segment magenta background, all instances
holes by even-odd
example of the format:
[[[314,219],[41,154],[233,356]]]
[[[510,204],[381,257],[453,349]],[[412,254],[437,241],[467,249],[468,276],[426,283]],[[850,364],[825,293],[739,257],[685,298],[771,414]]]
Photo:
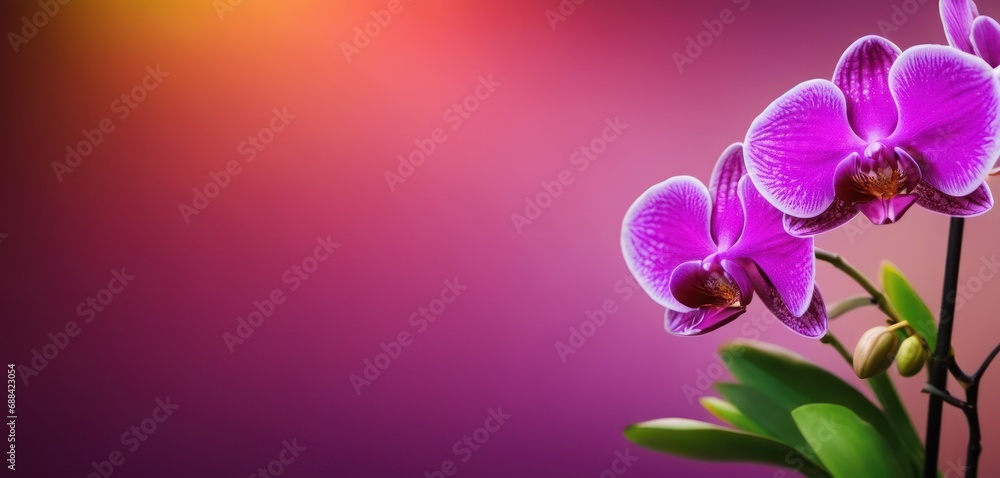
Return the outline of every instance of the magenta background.
[[[112,269],[124,267],[138,278],[44,370],[19,390],[19,475],[86,477],[92,461],[106,460],[122,433],[148,416],[157,398],[169,396],[180,408],[113,476],[247,476],[277,456],[282,440],[297,439],[307,450],[281,476],[418,477],[454,457],[452,444],[482,424],[489,408],[500,406],[514,417],[459,469],[458,476],[599,476],[625,448],[640,458],[626,476],[774,476],[770,468],[693,462],[639,450],[620,434],[626,424],[663,416],[710,417],[681,392],[712,364],[716,346],[741,334],[737,326],[700,338],[676,338],[662,331],[662,310],[642,293],[622,302],[613,285],[628,274],[617,245],[621,216],[643,189],[672,175],[691,174],[705,181],[717,157],[770,101],[803,79],[829,77],[844,47],[892,17],[895,0],[755,1],[681,74],[670,57],[732,2],[587,1],[552,32],[543,13],[558,1],[474,2],[414,1],[349,64],[338,49],[382,2],[244,2],[220,22],[209,1],[149,2],[71,2],[17,55],[5,44],[0,214],[1,354],[4,361],[23,364],[76,314],[77,304],[106,285]],[[935,310],[939,302],[947,219],[914,209],[898,226],[834,231],[817,240],[873,275],[885,257],[910,276]],[[109,102],[141,81],[146,66],[159,64],[171,75],[72,173],[59,183],[49,165],[108,113]],[[442,111],[474,90],[479,75],[492,74],[502,85],[406,182],[390,193],[382,174],[441,122]],[[342,246],[232,355],[220,337],[281,282],[282,271],[311,253],[316,236],[328,236]],[[298,117],[188,226],[177,207],[237,154],[235,145],[266,124],[274,107],[286,107]],[[630,128],[520,235],[509,217],[569,164],[570,153],[599,135],[605,118],[618,116]],[[411,328],[408,315],[437,296],[444,280],[457,277],[469,289],[358,397],[349,381],[386,341]],[[995,300],[1000,284],[989,282],[959,310],[956,340],[960,361],[977,363],[997,339]],[[994,213],[968,222],[961,283],[968,285],[982,259],[995,255],[1000,222]],[[553,347],[606,299],[615,299],[621,309],[564,365]],[[935,2],[928,2],[888,37],[902,46],[944,42]],[[984,477],[1000,471],[996,377],[984,381]],[[790,347],[848,377],[849,369],[825,346],[772,326],[760,338]],[[966,430],[961,415],[948,411],[942,468],[962,457]],[[880,319],[867,311],[839,320],[832,328],[848,343]],[[859,291],[821,264],[819,281],[829,302]],[[925,403],[919,378],[899,384],[922,434]],[[12,31],[38,6],[27,1],[7,10],[1,30]],[[1000,3],[979,1],[981,11],[1000,14]]]

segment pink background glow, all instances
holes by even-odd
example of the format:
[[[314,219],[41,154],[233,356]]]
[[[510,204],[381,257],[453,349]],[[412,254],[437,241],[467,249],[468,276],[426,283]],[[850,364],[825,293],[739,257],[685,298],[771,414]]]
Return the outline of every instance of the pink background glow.
[[[551,29],[545,11],[559,9],[559,0],[494,2],[402,1],[403,10],[348,62],[341,49],[388,1],[246,1],[219,17],[212,1],[76,1],[65,4],[18,52],[4,44],[4,158],[0,171],[0,292],[4,318],[0,346],[4,362],[25,365],[71,320],[82,330],[36,375],[18,383],[18,465],[21,476],[85,476],[117,449],[125,458],[113,476],[248,476],[278,457],[285,439],[306,447],[282,476],[419,477],[455,460],[459,476],[601,476],[621,452],[639,457],[624,476],[775,476],[765,467],[694,462],[640,450],[621,435],[626,424],[667,415],[711,419],[681,391],[711,368],[718,344],[744,335],[739,325],[699,338],[675,338],[663,331],[661,307],[622,285],[628,274],[618,246],[621,217],[640,192],[670,176],[686,174],[705,180],[722,149],[742,139],[750,122],[772,100],[802,80],[830,77],[841,52],[854,40],[892,22],[898,0],[673,2],[589,0]],[[842,253],[865,272],[875,274],[882,258],[896,262],[937,310],[948,219],[914,209],[901,224],[873,229],[861,220],[817,239],[819,246]],[[955,339],[960,361],[978,362],[997,340],[994,309],[1000,283],[973,279],[982,263],[996,256],[1000,221],[995,213],[968,221],[961,284],[975,289],[959,312]],[[945,42],[935,2],[927,1],[887,36],[901,46]],[[988,375],[981,393],[985,401],[983,476],[1000,471],[999,380]],[[850,378],[850,369],[827,347],[774,325],[755,331]],[[223,338],[276,288],[287,299],[231,354]],[[349,380],[403,331],[413,341],[359,396]],[[384,176],[438,127],[448,138],[392,192]],[[555,346],[609,299],[617,310],[584,345],[561,361]],[[51,166],[107,117],[115,127],[61,182]],[[167,396],[180,407],[132,453],[120,438]],[[680,73],[672,56],[729,8],[736,18]],[[89,324],[76,311],[123,267],[136,278]],[[573,179],[540,215],[519,231],[511,219],[565,169]],[[185,220],[179,208],[232,160],[241,168],[203,210]],[[499,407],[512,417],[466,460],[452,448]],[[441,295],[446,280],[456,280],[467,288],[421,334],[409,317]],[[270,123],[275,107],[295,116],[250,163],[239,145]],[[112,104],[158,66],[168,74],[123,120]],[[942,470],[964,457],[965,420],[947,411]],[[574,153],[600,136],[608,118],[629,126],[581,171]],[[312,255],[320,237],[340,246],[293,290],[287,271]],[[870,310],[839,319],[831,328],[848,344],[881,320]],[[476,92],[481,75],[501,83],[458,126],[447,111]],[[922,434],[926,402],[920,378],[897,382]],[[860,291],[821,264],[819,282],[830,302]],[[41,10],[35,1],[6,6],[2,31],[20,32],[23,18]],[[981,11],[1000,15],[1000,3],[980,0]],[[743,320],[763,313],[758,303]]]

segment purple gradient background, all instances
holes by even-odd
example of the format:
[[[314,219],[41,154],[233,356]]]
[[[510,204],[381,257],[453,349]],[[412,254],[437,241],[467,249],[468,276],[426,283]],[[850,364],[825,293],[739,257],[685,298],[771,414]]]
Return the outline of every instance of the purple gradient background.
[[[641,293],[623,301],[614,285],[628,275],[617,244],[622,214],[643,189],[672,175],[691,174],[705,181],[717,157],[770,101],[802,80],[830,76],[843,48],[891,19],[899,0],[751,1],[745,12],[734,2],[587,1],[553,31],[544,16],[559,1],[406,2],[404,11],[348,64],[339,47],[387,1],[244,2],[219,20],[211,1],[71,1],[17,54],[5,44],[4,153],[0,178],[0,295],[4,316],[0,347],[4,362],[23,364],[70,320],[83,323],[76,306],[108,284],[112,270],[124,267],[137,278],[26,386],[19,380],[18,471],[3,476],[87,476],[93,463],[122,448],[121,434],[149,416],[156,399],[168,396],[181,407],[114,473],[114,477],[247,476],[277,457],[283,440],[297,439],[307,450],[281,476],[419,477],[456,458],[452,446],[482,424],[492,406],[513,415],[468,462],[458,462],[458,476],[600,476],[625,449],[639,458],[625,476],[775,476],[767,467],[695,462],[642,451],[620,433],[628,423],[665,416],[710,417],[681,392],[713,364],[717,345],[742,333],[734,326],[701,338],[676,338],[663,331],[661,309]],[[883,257],[897,263],[937,310],[948,219],[916,209],[899,225],[872,229],[860,221],[817,240],[873,275]],[[382,174],[442,122],[443,111],[473,92],[479,76],[491,74],[502,86],[406,181],[391,193]],[[312,252],[315,238],[328,236],[342,246],[232,355],[221,337],[276,287],[288,291],[282,273]],[[469,288],[358,397],[349,380],[398,333],[415,331],[407,317],[439,295],[444,279],[457,278]],[[959,311],[955,345],[965,363],[980,361],[997,339],[994,298],[1000,284],[988,282]],[[1000,223],[994,214],[968,221],[961,283],[970,286],[982,260],[995,256]],[[928,1],[887,36],[901,46],[945,42],[935,2]],[[993,406],[1000,382],[990,375],[983,384],[984,476],[1000,471],[1000,408]],[[509,217],[563,169],[573,170],[574,182],[520,234]],[[61,183],[50,167],[104,117],[112,117],[117,128]],[[735,9],[735,21],[681,74],[670,57],[725,8]],[[187,225],[177,209],[230,160],[242,162],[242,172]],[[849,370],[829,348],[772,325],[759,338],[789,347],[851,379]],[[554,347],[608,298],[619,311],[564,364]],[[277,106],[298,115],[252,163],[243,163],[236,145],[266,125]],[[125,121],[115,118],[108,104],[142,81],[147,64],[171,74]],[[569,155],[599,135],[606,117],[630,126],[586,171],[575,171]],[[966,430],[961,414],[947,411],[942,469],[961,462]],[[881,319],[863,311],[832,324],[848,343]],[[829,302],[859,291],[822,264],[818,279]],[[920,378],[898,383],[922,433],[925,405]],[[2,31],[19,30],[21,17],[39,11],[34,1],[6,7]],[[1000,14],[1000,3],[979,1],[982,12]]]

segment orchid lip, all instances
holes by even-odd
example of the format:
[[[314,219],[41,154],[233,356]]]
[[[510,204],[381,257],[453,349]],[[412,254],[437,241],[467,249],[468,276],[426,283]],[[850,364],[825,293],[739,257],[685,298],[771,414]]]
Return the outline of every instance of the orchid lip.
[[[707,307],[712,308],[745,308],[752,298],[752,285],[745,271],[740,266],[729,261],[720,260],[714,255],[704,261],[690,261],[678,266],[671,276],[670,289],[674,297],[682,304],[691,308]]]
[[[839,199],[853,204],[875,224],[887,224],[897,221],[916,200],[916,196],[912,194],[921,179],[920,169],[915,160],[904,150],[898,147],[892,148],[880,142],[872,142],[865,150],[863,156],[856,153],[852,154],[837,166],[834,178],[835,191]]]
[[[915,203],[918,198],[916,195],[909,194],[905,194],[888,199],[876,199],[866,203],[858,204],[858,208],[873,224],[878,225],[889,224],[898,221],[909,208]]]

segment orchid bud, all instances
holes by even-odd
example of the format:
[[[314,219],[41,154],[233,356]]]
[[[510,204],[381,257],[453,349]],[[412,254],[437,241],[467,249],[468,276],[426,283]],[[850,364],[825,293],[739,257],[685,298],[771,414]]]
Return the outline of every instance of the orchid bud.
[[[870,378],[883,372],[891,365],[899,347],[899,341],[893,330],[885,326],[877,326],[864,333],[857,344],[854,354],[853,363],[854,371],[859,378],[865,379]]]
[[[899,349],[896,359],[897,368],[900,374],[905,377],[910,377],[915,375],[922,369],[929,353],[918,336],[914,335],[904,340]]]

